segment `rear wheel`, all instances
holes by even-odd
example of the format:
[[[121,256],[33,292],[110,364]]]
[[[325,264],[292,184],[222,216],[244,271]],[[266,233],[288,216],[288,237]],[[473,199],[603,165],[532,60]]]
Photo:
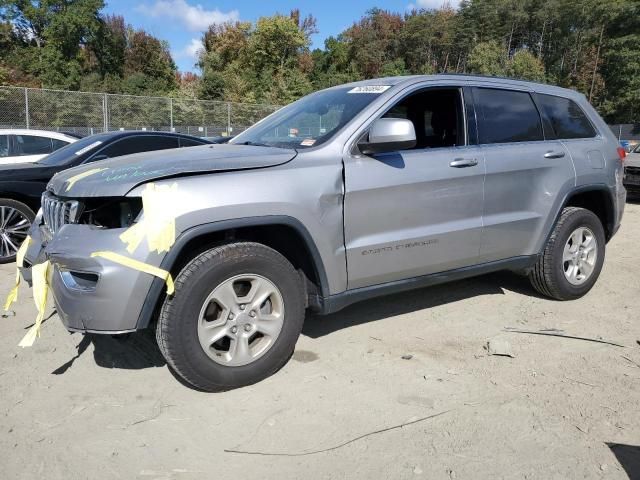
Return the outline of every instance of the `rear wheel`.
[[[563,210],[543,252],[529,275],[532,284],[536,290],[546,296],[559,300],[569,300],[581,297],[591,289],[597,280],[603,265],[605,253],[605,235],[601,221],[595,214],[586,209],[574,207],[568,207]]]
[[[15,262],[17,251],[26,238],[32,222],[35,218],[35,213],[26,205],[13,199],[0,199],[0,264]]]
[[[225,245],[204,252],[185,266],[176,279],[174,295],[166,299],[161,310],[156,332],[159,346],[168,363],[179,376],[192,386],[207,391],[217,391],[249,385],[270,376],[283,366],[292,354],[304,320],[304,292],[300,278],[293,266],[279,253],[261,244],[244,242]]]

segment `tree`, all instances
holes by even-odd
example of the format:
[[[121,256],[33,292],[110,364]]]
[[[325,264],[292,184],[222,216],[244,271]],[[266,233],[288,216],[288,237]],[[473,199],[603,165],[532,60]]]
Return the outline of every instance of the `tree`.
[[[99,12],[104,6],[103,0],[76,0],[72,1],[58,0],[37,1],[31,0],[0,0],[0,7],[5,11],[4,15],[12,23],[16,35],[22,45],[19,53],[14,54],[14,60],[22,70],[39,78],[44,86],[69,89],[78,87],[82,74],[83,50],[96,34],[99,26]]]
[[[471,51],[468,56],[467,67],[469,72],[485,75],[505,76],[506,72],[506,65],[505,48],[496,41],[485,41],[477,44]]]
[[[516,52],[510,60],[508,61],[506,71],[508,76],[513,78],[540,82],[544,82],[545,78],[544,66],[539,58],[527,50],[522,49]]]

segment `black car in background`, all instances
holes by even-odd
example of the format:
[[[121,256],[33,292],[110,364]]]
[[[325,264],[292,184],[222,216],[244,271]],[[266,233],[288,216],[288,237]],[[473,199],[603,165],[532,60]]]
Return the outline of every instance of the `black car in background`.
[[[115,131],[85,137],[52,153],[38,162],[0,166],[0,264],[14,261],[18,248],[25,238],[37,211],[40,207],[41,197],[50,179],[58,172],[82,164],[125,155],[149,151],[196,146],[213,143],[205,139],[175,133],[142,131]]]

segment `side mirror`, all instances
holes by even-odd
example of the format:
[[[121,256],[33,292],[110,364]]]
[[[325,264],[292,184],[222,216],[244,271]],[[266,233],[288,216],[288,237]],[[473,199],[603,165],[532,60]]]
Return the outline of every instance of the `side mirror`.
[[[409,149],[414,147],[417,141],[414,126],[410,120],[394,118],[380,118],[371,125],[368,136],[368,140],[360,142],[358,146],[361,152],[366,155],[371,154],[396,151]]]

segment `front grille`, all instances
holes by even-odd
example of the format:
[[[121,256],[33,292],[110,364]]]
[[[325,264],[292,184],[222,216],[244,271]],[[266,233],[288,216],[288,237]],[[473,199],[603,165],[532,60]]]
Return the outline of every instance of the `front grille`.
[[[640,167],[630,166],[626,166],[625,169],[625,174],[638,175],[640,175]]]
[[[79,202],[75,200],[63,200],[56,197],[49,192],[45,192],[42,196],[42,211],[44,224],[51,234],[55,234],[63,225],[76,222],[79,208]]]

